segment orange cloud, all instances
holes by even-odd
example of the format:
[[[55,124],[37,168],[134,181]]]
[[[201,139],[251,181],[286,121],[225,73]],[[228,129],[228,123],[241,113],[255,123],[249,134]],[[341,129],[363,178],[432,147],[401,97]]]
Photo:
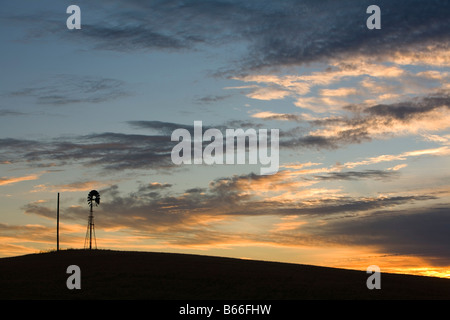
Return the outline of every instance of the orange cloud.
[[[36,174],[34,174],[30,175],[21,177],[6,177],[0,178],[0,186],[12,184],[19,182],[26,181],[35,180],[39,179],[40,175]]]
[[[438,44],[432,45],[424,45],[419,48],[415,48],[411,50],[405,51],[399,51],[392,53],[388,56],[386,58],[393,62],[397,64],[404,65],[424,65],[442,67],[446,67],[450,66],[450,52],[446,46]]]
[[[263,88],[259,88],[248,94],[247,93],[247,97],[254,99],[261,100],[269,100],[282,99],[290,95],[290,92],[288,91],[276,88],[265,87]]]
[[[322,89],[320,92],[321,95],[326,96],[336,96],[340,97],[345,96],[358,94],[356,88],[340,88],[338,89]]]
[[[103,182],[95,180],[90,181],[85,181],[77,182],[66,184],[54,185],[50,185],[42,184],[34,186],[34,189],[30,192],[69,192],[86,191],[106,187],[110,185],[110,183]]]
[[[353,168],[357,166],[374,164],[382,162],[388,162],[398,160],[405,160],[409,157],[412,157],[424,155],[438,155],[443,156],[450,155],[450,148],[446,146],[444,147],[437,148],[418,150],[410,151],[395,155],[382,155],[374,157],[371,157],[365,160],[350,162],[345,163],[343,166],[347,168]]]

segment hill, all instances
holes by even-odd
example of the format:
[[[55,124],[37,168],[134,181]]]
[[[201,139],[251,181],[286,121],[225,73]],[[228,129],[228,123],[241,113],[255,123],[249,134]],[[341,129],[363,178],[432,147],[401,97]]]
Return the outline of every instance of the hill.
[[[450,279],[381,273],[381,290],[370,290],[366,288],[367,273],[359,271],[294,264],[183,254],[100,250],[63,250],[65,251],[34,254],[0,259],[0,299],[134,299],[157,300],[234,300],[249,299],[253,300],[354,299],[450,299]],[[69,290],[66,285],[66,281],[70,274],[66,273],[68,265],[78,265],[81,271],[81,290]]]

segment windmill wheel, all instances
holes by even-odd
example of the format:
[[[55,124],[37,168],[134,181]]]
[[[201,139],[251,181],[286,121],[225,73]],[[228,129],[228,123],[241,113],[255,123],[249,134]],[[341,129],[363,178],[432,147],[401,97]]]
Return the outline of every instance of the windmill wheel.
[[[100,202],[100,195],[97,190],[93,190],[89,192],[87,199],[88,204],[91,206],[95,203],[96,206],[98,206]]]

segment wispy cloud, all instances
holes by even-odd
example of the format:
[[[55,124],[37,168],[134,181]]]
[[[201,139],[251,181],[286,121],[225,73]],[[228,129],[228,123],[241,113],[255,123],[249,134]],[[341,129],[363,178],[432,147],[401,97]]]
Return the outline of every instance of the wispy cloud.
[[[251,115],[251,117],[260,119],[273,120],[299,121],[298,122],[305,120],[305,117],[302,115],[293,114],[289,114],[277,113],[269,111],[264,111],[262,112],[258,112]]]
[[[33,174],[29,175],[20,177],[4,177],[0,178],[0,186],[3,186],[13,184],[20,182],[26,181],[35,180],[39,179],[40,175],[38,174]]]
[[[6,109],[1,109],[0,112],[0,117],[17,116],[22,116],[27,114],[19,111],[18,111]]]
[[[64,184],[53,185],[43,184],[35,185],[33,188],[32,193],[43,192],[69,192],[88,191],[97,188],[102,188],[113,183],[109,182],[104,182],[96,180],[90,180],[88,181],[80,181]]]
[[[104,133],[64,138],[57,138],[46,141],[40,141],[13,139],[0,139],[0,147],[2,151],[2,159],[11,163],[16,163],[26,161],[29,165],[36,166],[42,165],[61,166],[76,163],[86,166],[96,166],[108,170],[112,170],[164,168],[172,166],[170,155],[171,148],[170,141],[170,136],[158,135],[142,135],[115,133]]]
[[[115,79],[89,76],[82,76],[61,74],[53,76],[47,80],[42,81],[38,84],[27,86],[22,89],[3,93],[3,96],[10,98],[33,98],[37,104],[59,106],[71,104],[88,103],[100,103],[118,99],[130,95],[130,91],[127,87],[124,81]]]
[[[363,171],[357,171],[335,172],[329,172],[324,175],[315,176],[321,180],[349,180],[366,179],[381,180],[388,179],[392,179],[399,175],[398,174],[397,170],[386,170],[388,171],[380,170],[367,170]]]
[[[383,162],[387,162],[399,160],[405,160],[410,157],[425,156],[446,156],[450,155],[450,148],[445,146],[443,147],[436,148],[417,150],[404,152],[399,154],[386,154],[368,158],[363,160],[357,161],[346,162],[343,166],[347,168],[353,168],[357,166],[365,165],[369,165]]]

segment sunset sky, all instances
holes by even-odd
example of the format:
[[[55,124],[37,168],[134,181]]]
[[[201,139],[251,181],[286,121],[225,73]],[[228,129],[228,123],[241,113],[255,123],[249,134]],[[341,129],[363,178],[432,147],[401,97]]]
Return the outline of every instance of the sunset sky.
[[[93,189],[100,191],[101,203],[95,210],[95,227],[98,249],[108,249],[190,253],[297,263],[364,270],[371,265],[378,265],[382,271],[450,277],[450,1],[239,1],[235,0],[163,1],[20,1],[3,2],[0,14],[0,258],[56,249],[56,198],[60,192],[60,248],[83,248],[89,212],[86,196]],[[194,121],[202,121],[204,128],[279,129],[279,171],[272,175],[260,175],[260,164],[173,165],[171,133],[179,127],[193,131]],[[81,30],[66,28],[67,6],[74,4],[81,8]],[[374,3],[381,8],[381,29],[368,30],[366,8]]]

